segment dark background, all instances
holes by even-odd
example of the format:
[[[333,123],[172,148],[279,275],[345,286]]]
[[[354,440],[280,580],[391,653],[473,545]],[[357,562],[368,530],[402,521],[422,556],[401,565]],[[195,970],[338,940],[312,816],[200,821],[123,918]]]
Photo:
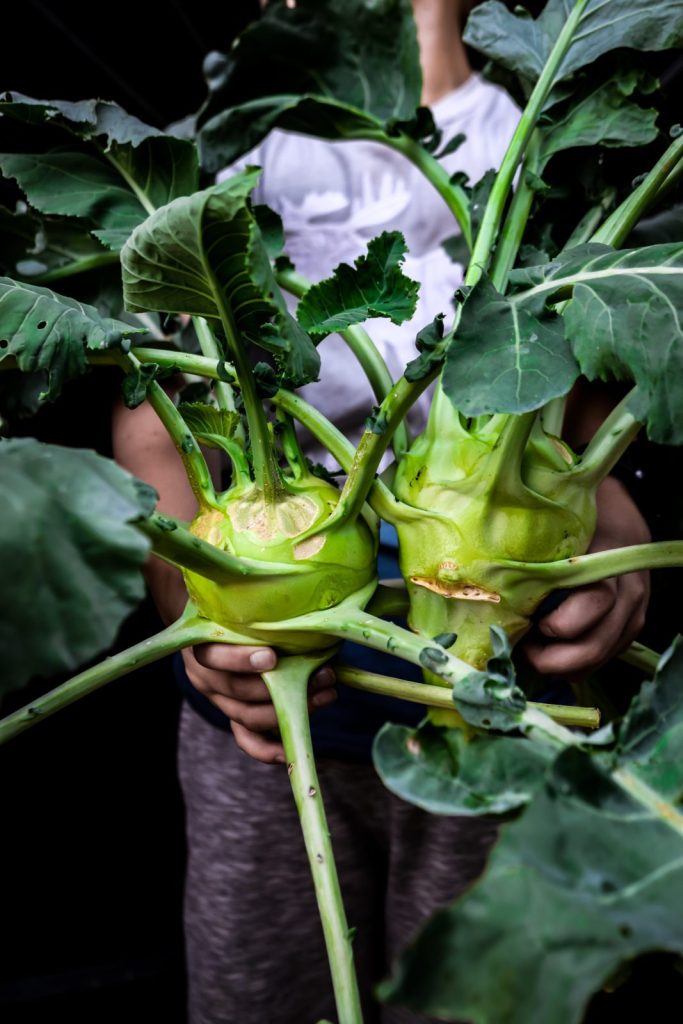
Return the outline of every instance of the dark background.
[[[180,917],[184,858],[183,812],[175,774],[175,744],[179,699],[166,662],[120,681],[63,712],[0,751],[0,769],[3,778],[2,917],[0,972],[0,1017],[5,1024],[46,1024],[62,1017],[74,1024],[118,1022],[184,1024],[185,988]],[[237,32],[257,11],[256,1],[213,6],[201,0],[155,4],[117,0],[116,4],[43,3],[27,0],[6,18],[0,86],[45,98],[79,99],[97,95],[114,100],[144,120],[162,126],[198,109],[205,95],[200,62],[210,49],[225,49]],[[109,455],[109,416],[98,388],[75,381],[55,408],[45,409],[31,424],[31,434],[54,443],[93,447]],[[680,1012],[661,1010],[668,998],[680,1006],[680,984],[659,961],[638,966],[635,980],[614,995],[597,997],[590,1021],[629,1020],[640,996],[657,992],[658,1021],[680,1020]],[[670,536],[673,519],[661,513],[670,490],[673,455],[648,446],[639,453],[639,498],[660,538]],[[147,604],[127,623],[117,646],[124,647],[159,628],[153,609]],[[667,594],[662,590],[649,640],[661,647],[675,626]],[[15,702],[21,704],[42,690],[38,685]],[[680,481],[680,459],[673,480]]]

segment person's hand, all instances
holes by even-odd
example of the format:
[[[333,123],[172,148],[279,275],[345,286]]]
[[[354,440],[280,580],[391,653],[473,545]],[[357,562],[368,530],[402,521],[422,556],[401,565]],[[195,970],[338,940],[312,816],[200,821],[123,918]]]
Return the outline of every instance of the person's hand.
[[[276,738],[277,719],[265,684],[259,674],[276,668],[277,656],[269,647],[253,647],[222,644],[206,644],[182,651],[186,672],[194,687],[216,705],[231,721],[233,735],[238,746],[252,757],[265,763],[285,763],[283,744]],[[336,698],[334,670],[329,666],[324,666],[313,673],[309,682],[309,707],[311,711],[332,703]]]
[[[577,589],[554,610],[540,620],[532,638],[524,642],[523,649],[529,663],[540,673],[568,676],[577,681],[627,648],[643,628],[649,596],[649,572],[638,572],[606,580]],[[599,487],[597,504],[598,512],[596,532],[589,548],[591,552],[648,542],[651,538],[647,525],[624,486],[617,479],[609,477]],[[539,639],[539,633],[548,640]]]

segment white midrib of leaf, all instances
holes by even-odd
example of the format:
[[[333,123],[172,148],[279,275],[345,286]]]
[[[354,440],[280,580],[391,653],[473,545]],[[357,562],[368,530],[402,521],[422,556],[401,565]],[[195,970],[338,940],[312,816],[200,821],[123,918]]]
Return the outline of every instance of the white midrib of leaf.
[[[612,779],[634,799],[648,810],[652,816],[679,834],[683,837],[683,815],[675,807],[630,770],[622,766],[612,772]]]
[[[679,277],[683,282],[683,266],[679,267],[662,265],[656,266],[612,267],[596,271],[583,271],[564,277],[554,278],[519,293],[505,297],[515,307],[545,293],[552,293],[573,287],[578,284],[595,282],[615,277],[624,278],[635,276],[641,280],[659,276],[668,277]]]

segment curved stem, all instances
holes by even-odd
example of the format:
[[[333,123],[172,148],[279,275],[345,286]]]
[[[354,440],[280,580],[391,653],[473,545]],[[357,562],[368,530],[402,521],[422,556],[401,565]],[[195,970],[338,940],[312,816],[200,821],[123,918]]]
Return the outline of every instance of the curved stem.
[[[635,545],[592,553],[554,562],[540,563],[500,561],[500,567],[519,569],[521,578],[534,579],[550,584],[552,588],[584,586],[601,580],[633,572],[670,567],[683,567],[683,541],[667,541]]]
[[[503,211],[516,171],[549,93],[555,83],[555,77],[573,40],[574,33],[586,7],[587,0],[577,0],[567,18],[522,114],[497,174],[474,246],[465,282],[469,286],[476,284],[488,266],[499,228]]]
[[[222,361],[223,355],[213,334],[207,322],[203,317],[195,316],[193,322],[202,353],[206,357],[218,361]],[[224,380],[218,378],[214,384],[214,390],[219,408],[226,411],[235,412],[234,394],[231,385]]]
[[[661,656],[660,654],[640,643],[634,642],[624,651],[618,655],[619,660],[640,670],[649,677],[653,676],[657,669]]]
[[[108,658],[74,677],[55,689],[0,720],[0,745],[39,722],[110,682],[176,651],[208,639],[208,629],[212,624],[200,618],[189,607],[181,618],[158,634]]]
[[[298,656],[281,658],[277,669],[264,673],[263,677],[274,705],[287,760],[289,778],[299,816],[317,899],[328,955],[339,1020],[339,1024],[362,1024],[362,1012],[352,953],[352,936],[347,923],[313,754],[307,702],[309,674],[328,658],[327,652],[320,656]]]
[[[621,456],[642,429],[642,423],[633,416],[629,410],[635,388],[632,389],[615,407],[598,429],[577,465],[570,473],[575,480],[585,481],[587,486],[598,484],[608,475]]]
[[[472,249],[472,241],[469,200],[463,188],[451,182],[450,176],[441,163],[417,142],[408,136],[402,134],[395,137],[382,134],[376,140],[405,156],[425,177],[442,197],[457,222],[469,248]]]
[[[514,265],[524,234],[536,192],[527,184],[527,172],[537,173],[539,162],[539,134],[536,130],[531,137],[519,178],[492,262],[491,281],[498,291],[503,292],[507,283],[508,276]]]
[[[305,563],[282,564],[237,557],[195,536],[178,521],[167,515],[155,514],[134,525],[151,539],[155,555],[178,568],[184,568],[217,582],[229,582],[244,576],[262,576],[267,577],[305,574],[308,570]]]
[[[87,257],[37,275],[31,279],[34,283],[44,285],[58,280],[105,266],[120,263],[120,252],[107,250]]]
[[[376,398],[380,403],[392,387],[394,383],[385,361],[371,337],[362,326],[357,325],[338,332],[357,359],[366,376]],[[301,299],[313,283],[292,268],[288,268],[274,272],[277,282],[284,289]],[[398,458],[408,448],[409,440],[406,426],[402,422],[397,429],[392,440],[392,446]]]

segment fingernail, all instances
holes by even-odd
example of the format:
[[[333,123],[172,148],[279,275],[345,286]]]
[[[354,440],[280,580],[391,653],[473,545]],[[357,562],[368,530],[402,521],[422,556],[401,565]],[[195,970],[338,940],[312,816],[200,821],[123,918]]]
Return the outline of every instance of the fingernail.
[[[275,655],[272,651],[265,649],[253,652],[249,659],[250,664],[255,670],[260,672],[269,670],[274,668],[276,664],[276,659]]]
[[[319,707],[327,705],[333,702],[337,699],[337,691],[328,689],[324,691],[316,694],[312,698],[311,702],[314,707]]]

